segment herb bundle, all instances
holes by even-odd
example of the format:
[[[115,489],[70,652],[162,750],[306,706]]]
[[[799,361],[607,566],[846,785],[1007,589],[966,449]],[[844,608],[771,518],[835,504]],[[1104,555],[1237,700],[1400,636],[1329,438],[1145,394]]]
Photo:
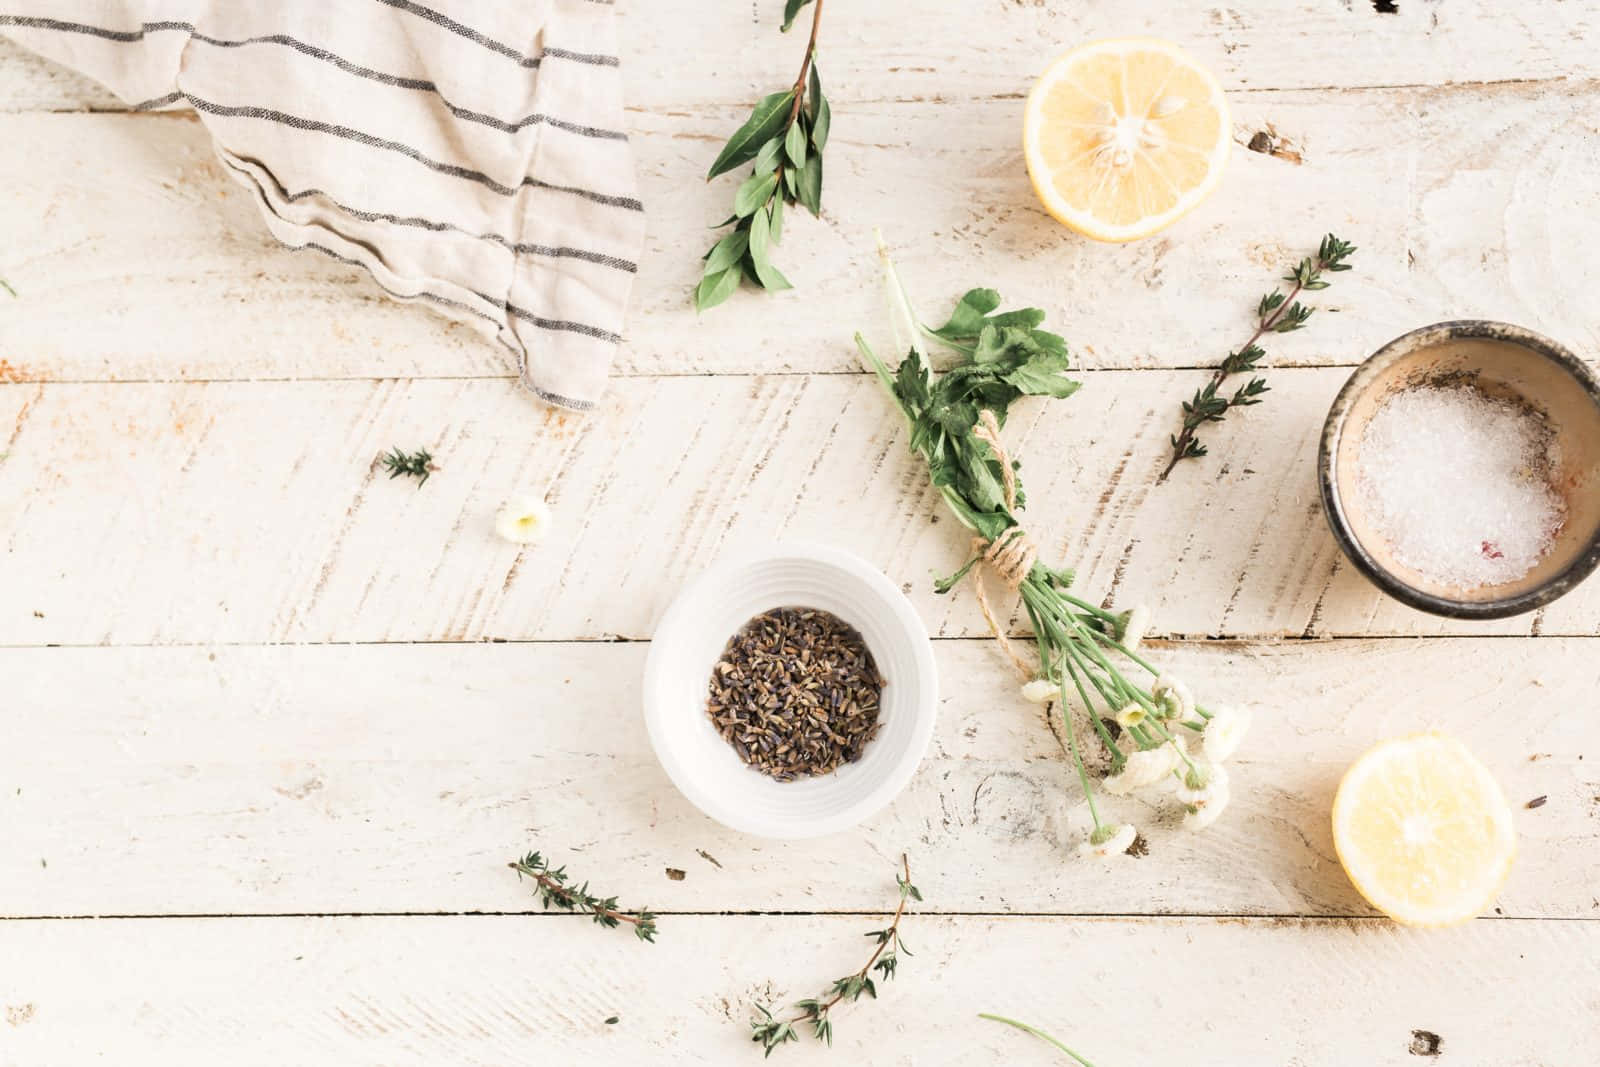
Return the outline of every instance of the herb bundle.
[[[533,851],[521,859],[507,864],[521,876],[533,881],[543,908],[591,915],[595,923],[606,928],[615,928],[622,924],[630,924],[639,940],[653,943],[657,928],[654,914],[647,909],[631,912],[621,911],[616,897],[599,897],[590,893],[588,882],[574,886],[564,866],[553,868],[539,852]]]
[[[911,881],[907,856],[901,856],[903,874],[895,874],[900,898],[890,925],[882,930],[869,931],[865,936],[874,941],[876,947],[860,970],[835,980],[819,998],[800,1000],[794,1004],[795,1014],[786,1018],[779,1018],[765,1005],[756,1005],[761,1017],[752,1022],[752,1040],[763,1045],[764,1056],[769,1056],[779,1046],[787,1042],[800,1040],[796,1026],[808,1026],[815,1038],[831,1045],[832,1031],[831,1011],[841,1002],[856,1002],[865,994],[876,1000],[877,990],[871,974],[876,973],[884,980],[892,980],[896,974],[900,956],[912,956],[900,938],[899,927],[909,901],[922,901],[922,894]]]
[[[788,90],[769,94],[757,104],[747,121],[733,134],[709,169],[707,181],[753,161],[752,171],[735,193],[733,214],[720,225],[734,227],[704,255],[703,276],[693,295],[697,311],[704,311],[725,301],[744,279],[767,290],[791,289],[791,284],[771,262],[771,249],[781,241],[784,207],[798,202],[815,216],[820,214],[824,152],[831,123],[831,110],[822,89],[815,57],[823,0],[787,0],[782,30],[787,32],[803,7],[814,3],[810,34],[797,78]]]
[[[1171,436],[1172,455],[1157,481],[1165,481],[1181,460],[1207,455],[1207,450],[1195,434],[1206,423],[1222,421],[1229,409],[1255,405],[1269,389],[1264,379],[1254,376],[1230,396],[1218,392],[1223,383],[1232,375],[1255,372],[1266,353],[1257,343],[1267,333],[1286,333],[1301,329],[1314,311],[1296,299],[1302,292],[1326,289],[1331,283],[1322,275],[1353,269],[1345,261],[1357,248],[1329,233],[1323,238],[1315,257],[1306,257],[1282,279],[1293,284],[1286,295],[1279,287],[1262,297],[1256,306],[1256,329],[1241,348],[1229,354],[1217,368],[1208,383],[1182,404],[1182,423],[1180,432]]]
[[[1010,457],[999,439],[1009,406],[1021,396],[1068,397],[1079,387],[1064,375],[1069,359],[1064,339],[1041,329],[1045,312],[1035,308],[996,313],[1002,300],[993,289],[974,289],[964,295],[946,325],[932,330],[917,320],[891,261],[881,246],[898,344],[909,354],[891,371],[858,333],[855,339],[865,360],[908,423],[910,448],[926,460],[932,481],[955,516],[974,535],[969,558],[954,574],[935,585],[944,594],[971,572],[978,603],[994,636],[1025,679],[1025,698],[1060,705],[1066,738],[1094,827],[1080,851],[1104,856],[1127,850],[1138,837],[1134,828],[1101,820],[1069,708],[1080,708],[1110,755],[1113,773],[1103,783],[1109,792],[1122,793],[1175,778],[1186,827],[1200,829],[1214,821],[1229,801],[1228,780],[1221,761],[1231,755],[1249,722],[1245,711],[1197,706],[1185,684],[1151,664],[1138,650],[1149,616],[1143,608],[1115,613],[1072,595],[1073,573],[1040,561],[1036,542],[1017,517],[1025,501],[1018,474],[1021,464]],[[1020,596],[1037,644],[1038,664],[1031,667],[1014,648],[987,601],[982,580],[984,570],[992,570]],[[957,354],[955,366],[935,376],[919,343],[926,338]],[[1190,754],[1189,740],[1200,739],[1205,752]]]

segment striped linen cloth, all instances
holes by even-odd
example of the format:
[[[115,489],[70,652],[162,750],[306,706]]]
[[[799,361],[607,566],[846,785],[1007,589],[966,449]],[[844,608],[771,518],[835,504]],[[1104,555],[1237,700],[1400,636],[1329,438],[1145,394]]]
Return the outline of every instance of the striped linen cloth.
[[[480,323],[515,355],[525,385],[550,404],[582,410],[597,402],[620,335],[644,230],[625,127],[611,0],[271,0],[0,0],[0,33],[104,84],[139,110],[193,108],[209,130],[223,164],[253,194],[272,233],[286,244],[364,267],[391,296],[426,301],[449,315]]]

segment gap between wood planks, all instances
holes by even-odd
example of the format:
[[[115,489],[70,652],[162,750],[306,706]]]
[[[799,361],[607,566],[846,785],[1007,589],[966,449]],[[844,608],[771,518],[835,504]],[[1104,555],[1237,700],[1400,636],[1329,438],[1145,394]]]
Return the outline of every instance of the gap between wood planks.
[[[0,643],[0,651],[48,649],[80,650],[322,648],[341,647],[521,645],[537,646],[650,644],[652,637],[608,636],[551,638],[504,638],[380,640],[147,642],[89,643]],[[1240,634],[1222,635],[1178,633],[1146,638],[1143,645],[1154,648],[1200,645],[1216,649],[1247,649],[1269,646],[1360,644],[1376,642],[1461,641],[1495,640],[1526,641],[1532,639],[1529,634],[1500,632],[1473,634],[1307,634],[1303,631],[1277,634]],[[949,636],[929,633],[929,639],[936,643],[988,644],[994,640],[990,635]],[[1536,635],[1555,640],[1579,641],[1600,640],[1600,633]],[[1025,640],[1031,638],[1031,630],[1008,630],[1008,638]]]
[[[949,911],[923,909],[909,914],[913,918],[1017,920],[1070,920],[1104,922],[1179,922],[1202,920],[1241,925],[1370,925],[1404,929],[1392,920],[1372,914],[1316,915],[1289,913],[1168,912],[1122,913],[1019,911]],[[0,922],[43,923],[51,922],[349,918],[353,919],[432,918],[501,918],[510,917],[570,921],[587,919],[583,914],[538,910],[325,911],[274,912],[22,915],[0,916]],[[689,918],[879,918],[894,911],[890,908],[871,910],[804,910],[671,911],[652,908],[652,913],[664,917]],[[1473,921],[1504,923],[1553,923],[1600,924],[1600,918],[1580,916],[1503,916],[1487,914]]]

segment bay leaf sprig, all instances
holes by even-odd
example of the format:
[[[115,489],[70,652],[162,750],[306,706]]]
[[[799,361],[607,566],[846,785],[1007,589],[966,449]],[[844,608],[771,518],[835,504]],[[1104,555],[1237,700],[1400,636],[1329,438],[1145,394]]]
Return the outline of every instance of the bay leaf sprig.
[[[772,250],[781,240],[785,206],[799,203],[815,216],[820,214],[823,177],[823,155],[831,125],[831,109],[823,92],[815,57],[823,0],[786,0],[782,30],[788,31],[803,7],[813,5],[811,29],[798,76],[789,89],[764,96],[743,125],[733,134],[709,169],[707,181],[751,163],[751,171],[735,192],[733,214],[720,225],[733,227],[705,253],[702,277],[693,295],[697,311],[704,311],[725,301],[743,280],[767,290],[784,290],[793,286],[771,261]]]
[[[606,928],[615,928],[624,924],[630,925],[639,940],[653,943],[657,931],[656,916],[647,909],[629,912],[621,909],[615,896],[601,897],[590,892],[588,882],[574,885],[564,866],[552,868],[541,852],[533,851],[521,859],[507,864],[510,868],[533,882],[544,908],[591,915],[595,923]]]
[[[888,981],[895,977],[901,956],[913,956],[901,939],[899,930],[908,902],[924,899],[917,887],[911,882],[908,859],[903,853],[901,860],[902,873],[895,874],[900,896],[892,921],[887,928],[867,932],[865,936],[874,942],[875,948],[863,966],[857,971],[837,979],[820,996],[795,1002],[792,1012],[781,1018],[767,1006],[758,1004],[759,1018],[752,1022],[752,1041],[762,1045],[766,1057],[784,1043],[800,1040],[797,1028],[808,1028],[814,1037],[831,1045],[833,1029],[831,1012],[842,1002],[854,1003],[864,995],[876,1000],[878,992],[872,975]]]
[[[1156,481],[1164,482],[1181,460],[1206,456],[1208,448],[1197,438],[1197,431],[1206,424],[1222,421],[1230,409],[1257,405],[1269,388],[1264,379],[1254,374],[1266,353],[1258,343],[1267,333],[1288,333],[1302,328],[1315,310],[1298,301],[1300,293],[1328,288],[1330,281],[1323,275],[1353,269],[1345,261],[1357,248],[1331,233],[1325,235],[1315,256],[1303,258],[1282,280],[1293,284],[1286,295],[1279,287],[1263,296],[1256,307],[1256,327],[1246,343],[1223,360],[1205,386],[1196,391],[1191,400],[1183,402],[1181,430],[1169,438],[1172,450],[1168,463]],[[1227,378],[1247,373],[1253,376],[1230,395],[1220,391]]]

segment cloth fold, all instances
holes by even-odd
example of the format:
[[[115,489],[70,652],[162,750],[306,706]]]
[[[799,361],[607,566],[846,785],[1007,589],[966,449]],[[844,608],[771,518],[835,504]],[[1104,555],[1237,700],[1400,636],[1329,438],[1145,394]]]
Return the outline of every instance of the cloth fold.
[[[313,250],[364,268],[395,298],[427,302],[446,314],[480,324],[514,355],[524,384],[550,404],[585,410],[599,399],[621,333],[645,226],[625,125],[613,6],[606,0],[533,0],[519,3],[392,0],[279,0],[270,4],[194,0],[0,0],[0,34],[101,82],[139,111],[188,107],[199,114],[227,171],[251,191],[272,234],[291,247]]]

